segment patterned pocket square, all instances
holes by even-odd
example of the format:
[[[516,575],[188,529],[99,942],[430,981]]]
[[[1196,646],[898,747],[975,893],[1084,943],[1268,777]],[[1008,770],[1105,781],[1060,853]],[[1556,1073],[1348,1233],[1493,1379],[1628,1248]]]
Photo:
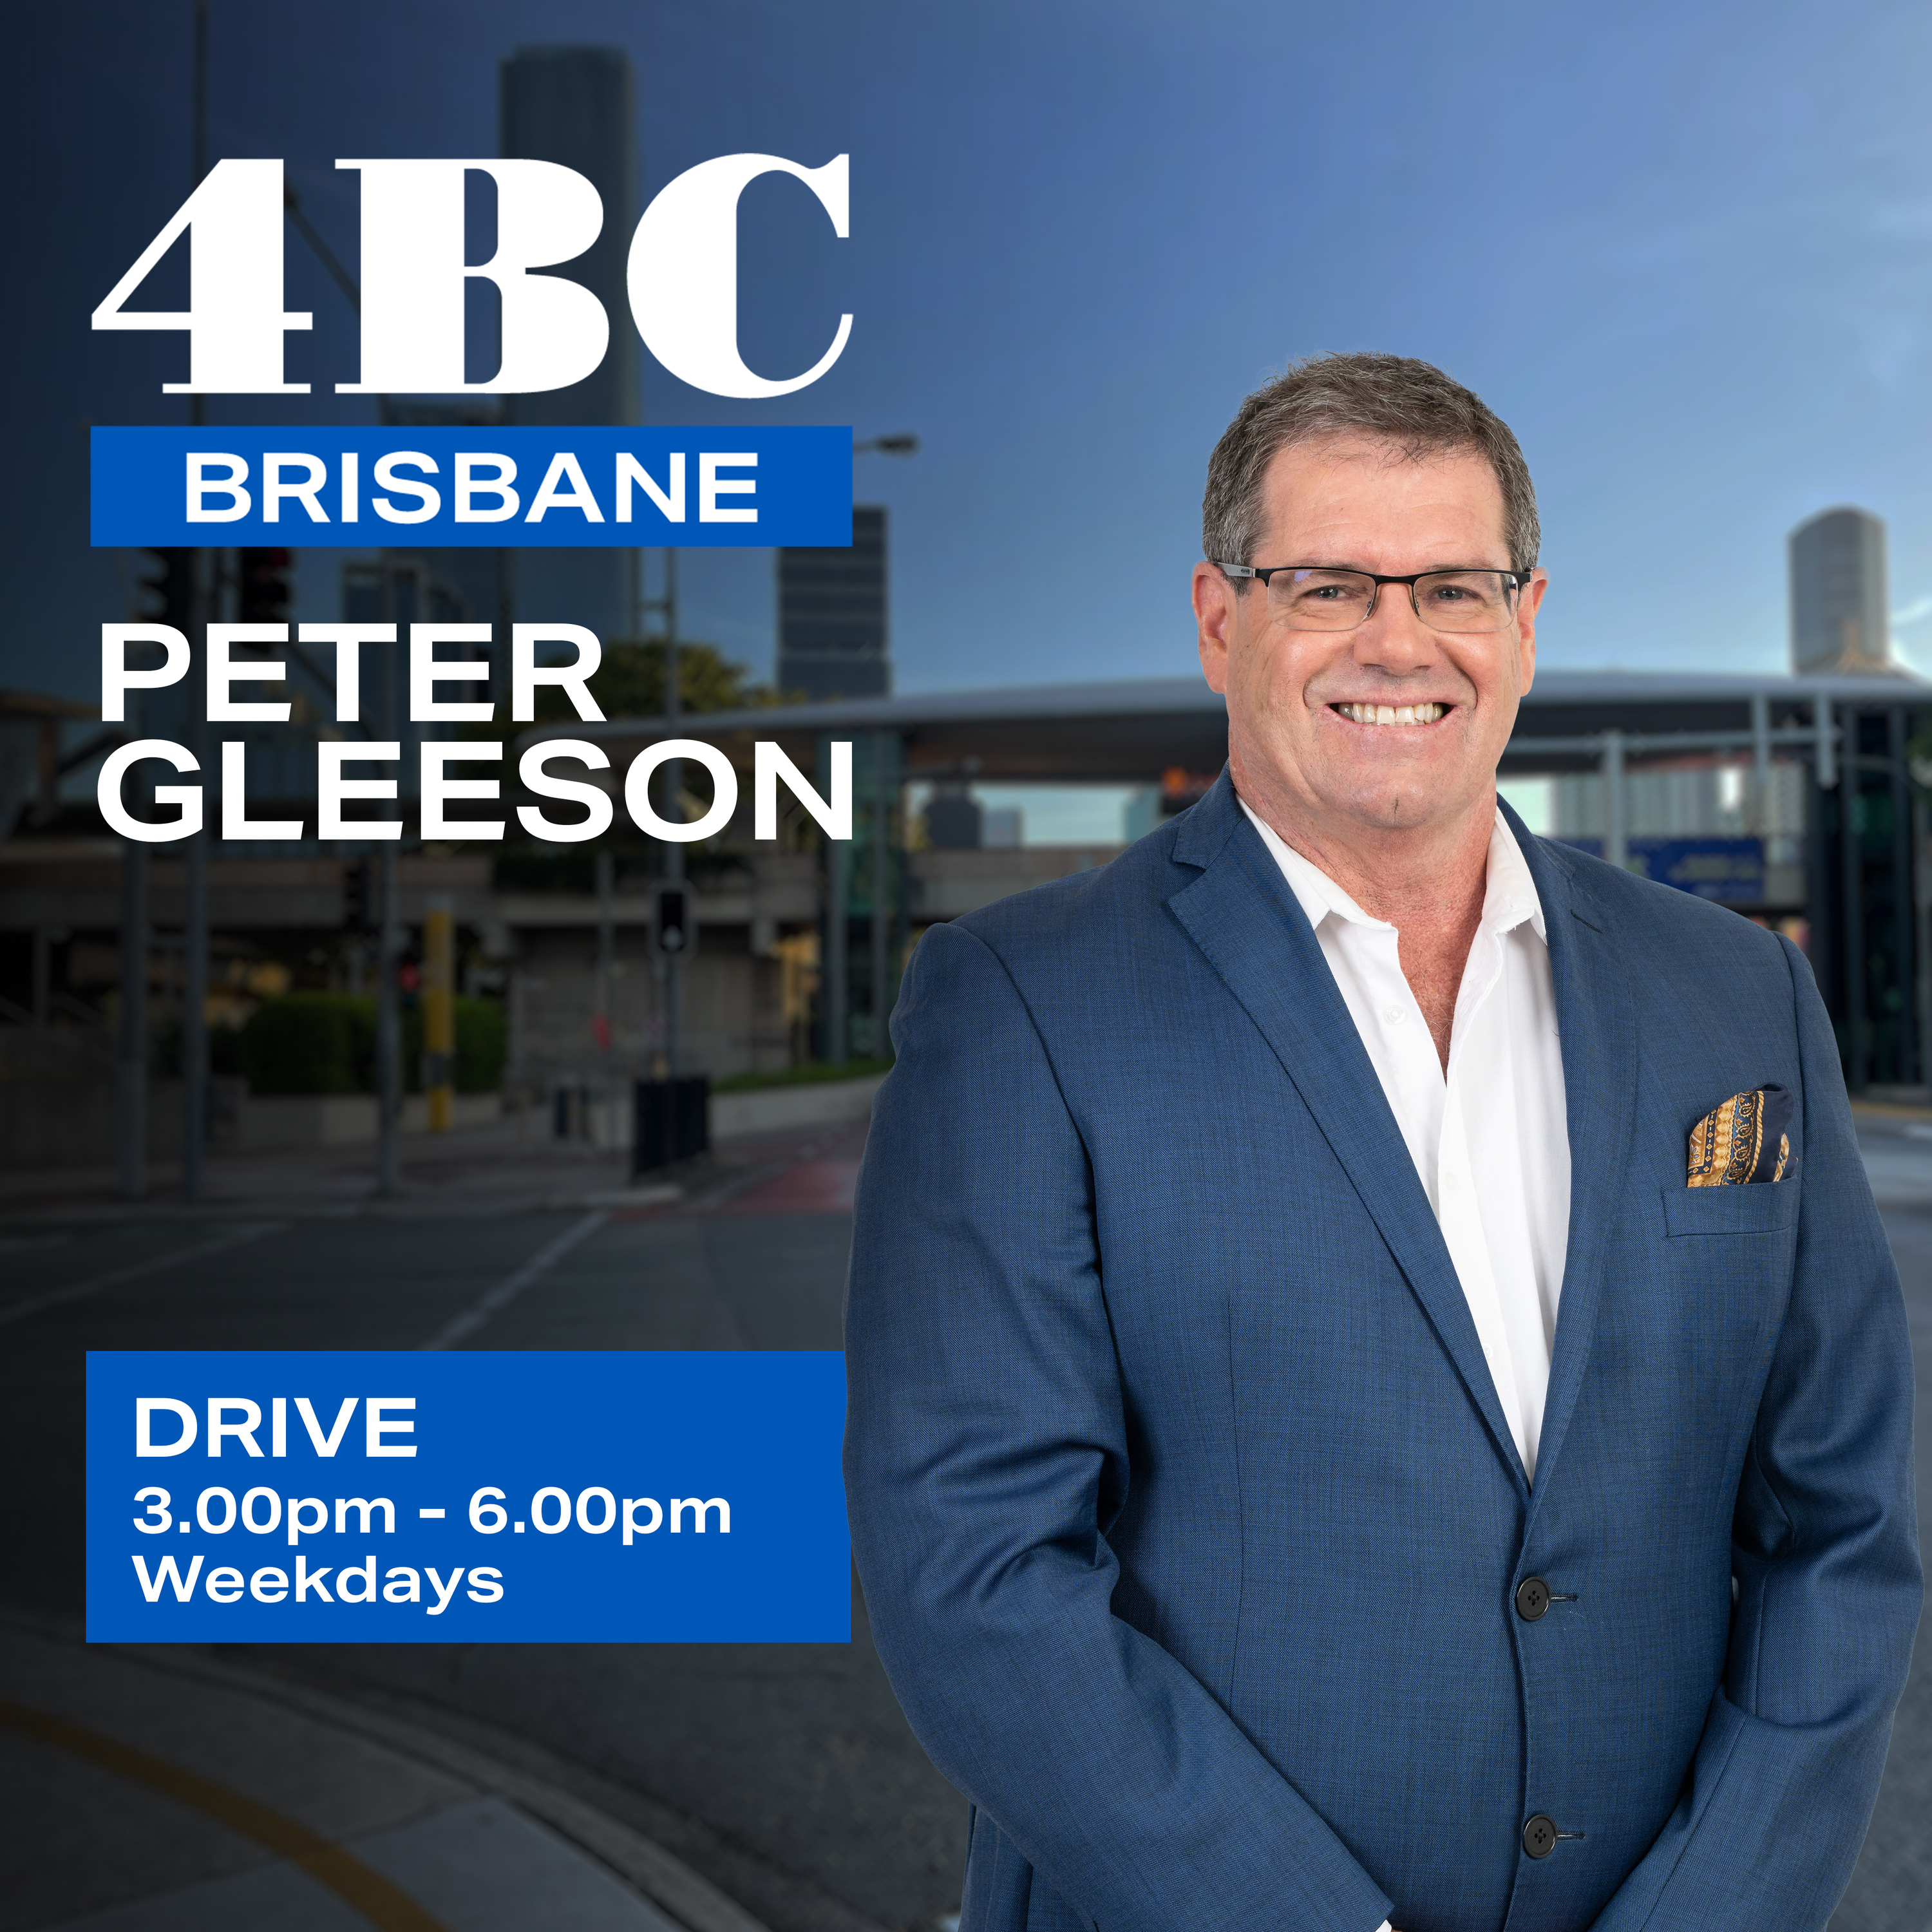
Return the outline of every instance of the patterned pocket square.
[[[1778,1182],[1784,1178],[1791,1155],[1788,1130],[1794,1111],[1791,1093],[1784,1086],[1771,1084],[1733,1095],[1698,1121],[1689,1136],[1688,1185],[1694,1187]]]

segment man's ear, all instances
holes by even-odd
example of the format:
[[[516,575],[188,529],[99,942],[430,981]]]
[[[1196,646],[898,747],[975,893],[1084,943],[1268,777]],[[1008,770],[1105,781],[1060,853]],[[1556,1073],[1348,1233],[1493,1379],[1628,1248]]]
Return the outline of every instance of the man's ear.
[[[1210,688],[1218,693],[1226,693],[1229,664],[1230,634],[1236,618],[1237,587],[1214,564],[1204,561],[1194,566],[1191,589],[1192,605],[1197,622],[1198,655],[1204,676]]]
[[[1539,568],[1532,571],[1529,584],[1526,586],[1519,600],[1517,628],[1521,674],[1519,697],[1528,691],[1533,682],[1536,661],[1536,623],[1540,607],[1548,585],[1547,574]]]

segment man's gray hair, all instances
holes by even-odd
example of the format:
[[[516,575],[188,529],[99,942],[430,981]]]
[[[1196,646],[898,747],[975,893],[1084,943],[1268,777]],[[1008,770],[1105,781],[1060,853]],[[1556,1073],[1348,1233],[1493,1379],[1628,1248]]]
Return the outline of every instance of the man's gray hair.
[[[1405,460],[1467,451],[1484,456],[1495,470],[1502,496],[1504,535],[1513,568],[1526,575],[1538,564],[1540,526],[1533,485],[1519,444],[1511,430],[1479,398],[1427,362],[1380,352],[1336,353],[1304,360],[1247,398],[1210,456],[1203,506],[1204,555],[1218,563],[1297,562],[1302,559],[1259,560],[1254,554],[1266,522],[1264,488],[1268,467],[1280,450],[1294,445],[1348,436],[1366,436],[1395,444]]]

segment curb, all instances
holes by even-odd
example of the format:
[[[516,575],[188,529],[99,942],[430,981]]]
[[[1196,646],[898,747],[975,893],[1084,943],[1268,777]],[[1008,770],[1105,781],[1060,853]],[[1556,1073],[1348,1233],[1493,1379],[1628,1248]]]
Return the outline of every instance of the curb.
[[[769,1928],[693,1869],[650,1838],[567,1790],[391,1712],[372,1709],[343,1697],[190,1648],[158,1646],[103,1646],[160,1672],[206,1682],[287,1708],[383,1747],[502,1799],[542,1822],[614,1874],[686,1932],[767,1932]],[[20,1628],[55,1641],[80,1645],[72,1624],[9,1606],[0,1612],[0,1628]]]

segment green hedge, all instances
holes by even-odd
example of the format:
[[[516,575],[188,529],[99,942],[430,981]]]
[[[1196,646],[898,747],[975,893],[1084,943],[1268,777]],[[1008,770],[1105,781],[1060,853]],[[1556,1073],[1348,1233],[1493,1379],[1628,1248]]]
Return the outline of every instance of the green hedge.
[[[373,1067],[374,1000],[329,994],[296,992],[266,1001],[250,1017],[242,1030],[239,1061],[252,1093],[260,1095],[339,1094],[368,1090],[364,1060]]]
[[[494,1000],[458,998],[456,1002],[454,1085],[459,1093],[495,1092],[501,1085],[507,1052],[507,1018],[502,1004]]]
[[[373,1092],[376,1087],[376,1003],[373,996],[296,992],[263,1003],[240,1032],[239,1063],[252,1093],[260,1095]],[[464,1093],[496,1091],[501,1082],[507,1047],[507,1024],[500,1002],[460,997],[455,1000],[455,1087]],[[420,1004],[411,1004],[403,1012],[402,1060],[405,1088],[419,1090],[422,1025]]]

